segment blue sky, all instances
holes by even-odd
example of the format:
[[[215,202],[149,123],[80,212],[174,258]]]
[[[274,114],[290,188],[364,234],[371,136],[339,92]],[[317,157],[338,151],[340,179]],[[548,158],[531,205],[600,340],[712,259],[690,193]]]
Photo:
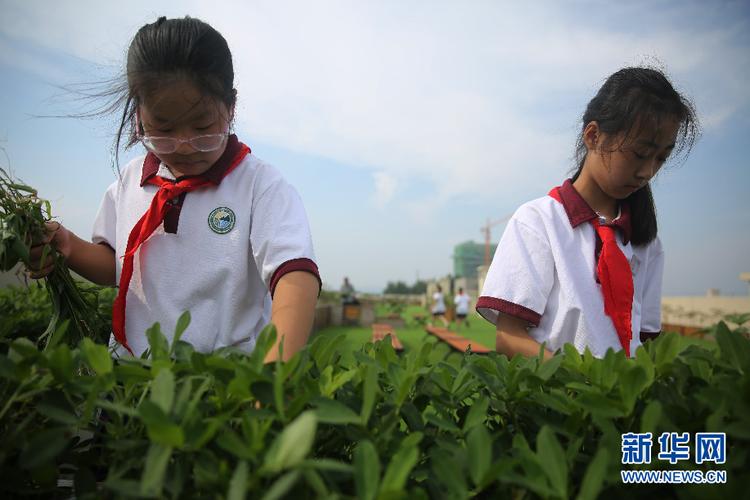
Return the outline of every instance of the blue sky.
[[[88,236],[103,192],[114,179],[110,154],[115,120],[37,117],[80,113],[82,104],[59,87],[115,76],[121,69],[126,48],[138,27],[161,16],[193,15],[210,23],[226,37],[233,52],[239,98],[235,130],[259,157],[276,165],[301,193],[310,218],[316,251],[325,284],[336,289],[347,274],[358,289],[380,291],[388,281],[443,276],[452,270],[452,246],[467,240],[481,241],[480,227],[487,218],[499,219],[562,181],[571,167],[579,116],[604,79],[622,66],[649,63],[664,67],[679,89],[694,99],[704,126],[703,136],[687,160],[662,170],[654,185],[662,240],[667,252],[664,289],[666,295],[702,294],[711,287],[728,294],[748,293],[737,274],[750,270],[750,171],[746,151],[750,129],[750,9],[748,2],[591,2],[542,2],[521,6],[519,2],[176,2],[0,1],[0,145],[6,150],[14,173],[49,198],[62,222],[82,236]],[[137,149],[121,155],[123,160],[141,152]]]

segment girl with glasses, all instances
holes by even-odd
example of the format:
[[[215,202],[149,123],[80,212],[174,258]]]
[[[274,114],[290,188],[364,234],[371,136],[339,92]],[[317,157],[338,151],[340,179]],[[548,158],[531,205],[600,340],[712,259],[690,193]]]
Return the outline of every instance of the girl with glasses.
[[[149,347],[144,331],[158,321],[167,337],[171,336],[179,316],[186,310],[191,312],[191,323],[181,338],[203,352],[230,345],[250,352],[261,329],[270,322],[277,326],[278,338],[266,360],[276,359],[281,349],[286,360],[305,344],[313,323],[314,310],[321,283],[314,257],[308,221],[300,197],[275,168],[252,155],[250,148],[230,132],[236,101],[232,57],[224,37],[207,24],[194,18],[168,19],[162,17],[138,30],[127,53],[126,78],[121,97],[122,111],[116,150],[125,136],[128,147],[142,142],[147,153],[129,163],[106,192],[94,225],[92,241],[85,241],[58,224],[50,224],[50,240],[74,271],[96,283],[120,286],[113,310],[113,340],[118,354],[140,355]],[[51,258],[30,273],[39,278],[51,272]],[[34,257],[41,259],[41,248],[34,248]]]

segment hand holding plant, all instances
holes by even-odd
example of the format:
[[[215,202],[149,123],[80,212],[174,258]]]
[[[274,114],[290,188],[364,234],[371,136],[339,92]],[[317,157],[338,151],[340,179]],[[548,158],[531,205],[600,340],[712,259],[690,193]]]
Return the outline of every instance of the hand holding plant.
[[[88,297],[79,289],[64,260],[70,252],[71,233],[52,220],[50,201],[39,198],[36,189],[15,181],[4,169],[0,169],[0,270],[9,271],[20,263],[26,267],[33,278],[45,277],[45,283],[53,305],[53,315],[47,329],[38,340],[48,346],[61,341],[75,347],[84,336],[99,342],[107,342],[101,326],[106,321],[98,314],[95,301]]]
[[[39,279],[45,277],[51,273],[55,267],[56,259],[55,251],[66,259],[70,254],[70,232],[57,221],[45,222],[45,228],[46,232],[41,241],[37,242],[30,247],[30,262],[27,268],[29,275],[32,279]]]

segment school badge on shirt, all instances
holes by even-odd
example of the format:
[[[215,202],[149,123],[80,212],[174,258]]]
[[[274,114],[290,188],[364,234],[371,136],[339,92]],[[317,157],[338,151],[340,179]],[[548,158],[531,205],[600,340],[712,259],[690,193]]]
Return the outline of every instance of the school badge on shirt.
[[[224,207],[218,207],[211,211],[208,217],[208,225],[216,234],[225,234],[231,231],[234,227],[236,219],[235,213],[230,208]]]

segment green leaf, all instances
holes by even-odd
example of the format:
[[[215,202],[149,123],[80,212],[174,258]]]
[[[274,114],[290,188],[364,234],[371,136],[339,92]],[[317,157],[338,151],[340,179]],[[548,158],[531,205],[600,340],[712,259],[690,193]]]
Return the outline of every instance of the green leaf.
[[[237,465],[230,481],[227,496],[227,500],[241,500],[245,499],[247,491],[248,474],[249,472],[247,461],[241,460]]]
[[[154,360],[168,358],[169,348],[168,341],[161,331],[160,324],[157,322],[147,329],[145,333],[149,343],[151,353],[150,357]]]
[[[284,386],[285,376],[281,360],[278,358],[275,364],[275,369],[273,385],[274,402],[277,410],[282,421],[287,422],[285,403],[284,402]]]
[[[215,442],[219,447],[241,459],[248,460],[252,460],[255,458],[255,454],[246,441],[244,440],[230,428],[224,427]]]
[[[637,365],[630,368],[625,368],[621,371],[619,383],[620,392],[625,409],[628,414],[633,410],[636,400],[649,385],[649,380],[645,369]]]
[[[304,459],[310,451],[314,441],[317,425],[317,419],[314,411],[306,411],[300,415],[285,428],[275,439],[265,458],[264,468],[268,471],[274,473],[294,466]]]
[[[180,340],[184,332],[189,325],[191,320],[191,316],[189,311],[185,311],[178,319],[175,329],[174,335],[172,341],[171,351],[169,352],[174,352],[175,346]]]
[[[445,493],[445,498],[450,498],[463,499],[469,497],[464,468],[464,457],[455,455],[450,453],[446,450],[439,450],[430,454],[430,462],[432,475],[432,479],[437,482]]]
[[[320,397],[313,400],[313,404],[317,407],[315,413],[319,422],[331,424],[361,424],[361,417],[344,404],[335,400]]]
[[[377,378],[378,376],[376,367],[367,364],[364,371],[362,400],[362,404],[360,416],[362,421],[362,425],[367,425],[374,407],[377,388]]]
[[[416,446],[422,437],[422,433],[413,433],[403,440],[398,450],[393,457],[387,468],[381,484],[381,492],[397,492],[402,490],[412,470],[419,460],[419,448]]]
[[[434,413],[427,413],[425,416],[425,420],[431,423],[441,429],[452,433],[459,434],[461,430],[453,422]]]
[[[577,405],[587,413],[601,417],[616,418],[624,416],[625,412],[620,402],[609,398],[602,394],[591,391],[580,395],[575,401]]]
[[[317,498],[327,498],[331,495],[319,473],[313,469],[302,469],[302,473],[307,483],[311,490],[315,492]]]
[[[54,314],[47,331],[42,336],[46,335],[48,331],[51,332],[49,339],[45,347],[45,350],[55,347],[63,341],[70,326],[70,319],[65,319],[57,325],[58,315]]]
[[[719,345],[722,359],[742,373],[746,373],[750,372],[750,341],[740,334],[735,332],[730,331],[726,324],[722,321],[718,325],[716,329],[716,340]]]
[[[568,470],[567,463],[564,451],[554,433],[548,426],[544,426],[539,432],[537,436],[537,456],[539,461],[546,473],[552,487],[560,498],[567,498],[568,478]]]
[[[49,392],[37,406],[37,411],[41,414],[55,421],[69,425],[74,425],[78,423],[78,418],[73,407],[67,400],[62,392]]]
[[[273,324],[269,324],[261,331],[256,340],[255,346],[250,356],[250,365],[255,371],[259,371],[262,367],[266,356],[273,346],[276,340],[277,334],[275,326]]]
[[[298,480],[300,475],[300,470],[293,470],[277,479],[262,498],[262,500],[277,500],[285,497],[285,496]]]
[[[91,368],[99,375],[104,375],[113,371],[113,364],[106,345],[95,344],[90,338],[84,338],[80,345],[84,358]]]
[[[576,350],[575,346],[571,343],[567,343],[563,345],[564,360],[565,364],[574,368],[578,371],[583,363],[582,357],[580,353]]]
[[[182,447],[184,443],[184,433],[181,427],[177,425],[170,420],[159,406],[149,400],[142,402],[138,408],[138,414],[146,425],[148,434],[150,438],[153,442],[172,447]]]
[[[653,400],[648,403],[641,416],[640,432],[643,433],[650,432],[654,435],[657,431],[662,414],[662,404],[657,400]]]
[[[542,361],[536,371],[536,375],[542,379],[543,381],[547,381],[554,375],[565,358],[561,355],[555,355],[550,360]]]
[[[307,459],[300,462],[298,466],[301,468],[312,468],[321,471],[327,471],[348,474],[354,474],[354,469],[351,464],[329,459]]]
[[[424,431],[424,421],[421,413],[412,402],[407,402],[401,407],[400,412],[402,417],[411,431]]]
[[[114,371],[116,378],[126,384],[144,383],[149,381],[152,379],[151,374],[147,368],[139,364],[130,364],[121,360],[118,364],[114,366]]]
[[[594,500],[598,498],[603,486],[607,470],[609,459],[609,453],[604,447],[600,447],[597,451],[594,457],[588,466],[581,485],[577,500]]]
[[[479,486],[490,467],[492,459],[492,439],[484,425],[476,425],[469,432],[466,439],[468,455],[469,472],[473,482],[477,486]]]
[[[174,400],[175,384],[174,376],[171,370],[167,369],[162,369],[158,374],[151,384],[150,400],[162,409],[165,415],[167,415],[171,412]]]
[[[14,361],[20,361],[22,359],[36,360],[41,354],[36,345],[28,339],[23,337],[13,340],[11,347],[12,352],[8,356]]]
[[[66,344],[62,344],[51,350],[46,351],[49,361],[49,365],[56,379],[63,381],[69,381],[74,377],[73,359],[70,349]]]
[[[489,399],[485,397],[481,397],[478,400],[473,402],[468,413],[463,427],[463,431],[466,432],[476,425],[483,425],[486,417],[489,404]]]
[[[635,360],[637,365],[641,367],[645,372],[647,376],[648,384],[649,386],[653,383],[655,375],[655,368],[654,364],[645,347],[642,345],[637,348]]]
[[[172,448],[158,443],[152,443],[147,454],[140,485],[141,494],[151,496],[160,496],[162,489],[167,469],[172,453]]]
[[[665,371],[666,367],[674,361],[681,349],[680,336],[674,333],[663,333],[654,341],[652,343],[654,351],[654,363],[661,374]]]
[[[357,497],[364,500],[373,500],[377,495],[381,471],[381,466],[377,452],[371,441],[367,440],[362,440],[358,445],[354,452],[354,460],[355,473],[354,475]]]

